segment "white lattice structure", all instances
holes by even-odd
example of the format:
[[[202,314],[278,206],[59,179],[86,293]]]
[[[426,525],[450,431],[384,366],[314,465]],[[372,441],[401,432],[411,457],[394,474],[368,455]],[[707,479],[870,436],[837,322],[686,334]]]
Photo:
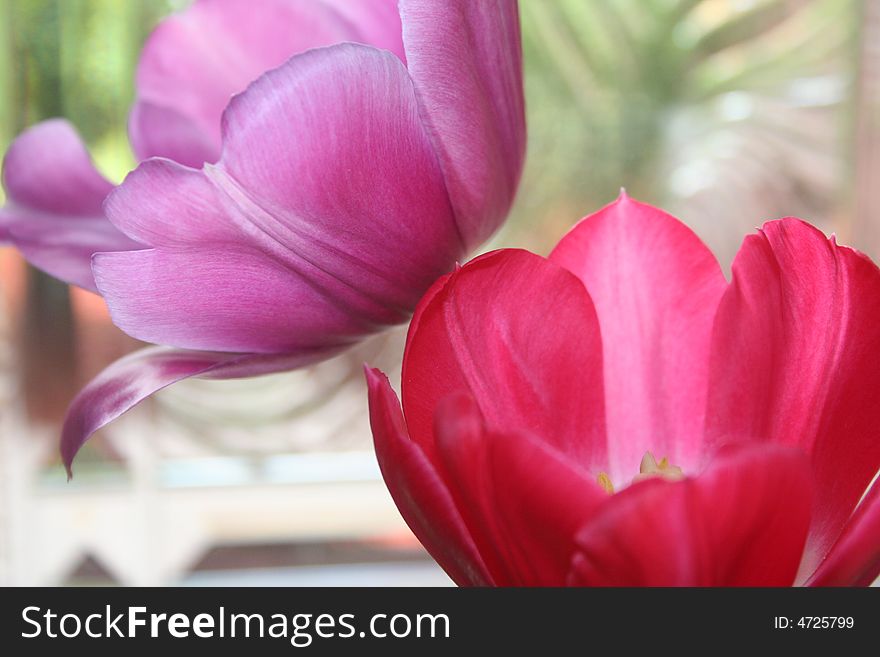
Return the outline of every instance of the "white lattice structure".
[[[3,585],[52,585],[62,583],[72,570],[88,556],[96,558],[121,584],[152,585],[178,582],[207,549],[217,545],[369,539],[407,531],[382,482],[371,452],[292,454],[262,458],[258,467],[238,456],[171,460],[157,459],[151,447],[151,425],[136,414],[120,423],[130,448],[124,469],[98,477],[94,474],[69,484],[62,482],[56,469],[48,475],[40,468],[51,440],[15,430],[6,423],[2,443],[2,552],[0,558]]]

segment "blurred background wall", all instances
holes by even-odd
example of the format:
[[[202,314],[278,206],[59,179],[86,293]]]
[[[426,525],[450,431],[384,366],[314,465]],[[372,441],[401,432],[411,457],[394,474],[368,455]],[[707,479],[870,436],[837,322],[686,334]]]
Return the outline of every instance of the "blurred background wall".
[[[1,249],[0,264],[0,584],[121,583],[446,583],[399,519],[381,483],[372,455],[360,366],[365,360],[382,366],[395,381],[403,341],[400,329],[312,370],[242,382],[186,382],[156,396],[91,441],[78,459],[76,479],[67,485],[56,454],[58,423],[75,390],[109,362],[138,345],[111,325],[102,302],[92,294],[69,288],[30,268],[10,249]],[[614,199],[622,185],[631,196],[662,206],[689,223],[727,268],[743,236],[767,220],[797,214],[880,259],[880,102],[880,0],[521,0],[530,153],[512,220],[486,249],[514,244],[545,253],[577,219]],[[185,6],[185,0],[0,0],[0,151],[24,128],[47,117],[65,116],[80,130],[102,172],[117,182],[134,166],[125,131],[134,69],[143,41],[161,16]]]

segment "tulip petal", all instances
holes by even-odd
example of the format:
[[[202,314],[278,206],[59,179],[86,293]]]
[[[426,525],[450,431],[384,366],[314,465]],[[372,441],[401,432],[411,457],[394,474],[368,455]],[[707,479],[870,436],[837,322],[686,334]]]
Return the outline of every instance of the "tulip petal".
[[[442,401],[437,410],[437,444],[449,487],[496,584],[501,585],[563,586],[575,548],[574,537],[576,532],[608,497],[585,470],[542,440],[522,431],[504,434],[485,430],[478,408],[470,396],[459,393]]]
[[[262,0],[258,11],[251,0],[199,0],[186,10],[162,21],[145,44],[137,71],[138,98],[130,119],[129,129],[132,143],[138,157],[165,156],[189,166],[199,166],[205,161],[214,162],[221,151],[220,117],[230,99],[263,73],[280,65],[295,53],[344,41],[358,41],[401,52],[402,46],[399,17],[391,0],[344,4],[357,5],[346,9],[342,3],[311,0]]]
[[[567,271],[527,251],[507,249],[480,256],[434,286],[419,305],[410,326],[404,358],[402,381],[403,406],[411,436],[436,464],[433,426],[435,410],[439,401],[457,392],[467,392],[475,399],[489,429],[501,432],[527,430],[594,473],[606,463],[600,335],[593,306],[581,283]]]
[[[179,347],[225,351],[284,351],[314,346],[314,338],[324,333],[327,342],[341,343],[404,320],[425,289],[452,266],[462,250],[439,168],[419,119],[414,92],[403,65],[393,55],[368,47],[349,44],[306,52],[259,79],[231,103],[224,117],[225,146],[221,163],[196,171],[166,162],[146,162],[124,182],[107,203],[107,215],[121,230],[158,248],[131,256],[101,255],[94,264],[116,325],[141,339]],[[189,317],[192,302],[201,317]]]
[[[412,441],[407,434],[399,404],[386,376],[376,369],[364,368],[369,389],[370,417],[377,457],[385,482],[401,514],[413,532],[433,557],[458,585],[489,586],[493,581],[486,568],[443,481],[418,444]]]
[[[880,574],[880,485],[875,483],[860,504],[842,532],[839,538],[808,582],[809,586],[870,586]]]
[[[402,29],[397,0],[360,0],[356,2],[349,0],[322,0],[333,11],[337,12],[346,23],[351,34],[343,40],[368,45],[390,51],[405,63],[406,59],[402,37]]]
[[[87,216],[100,213],[101,203],[113,186],[95,168],[81,139],[69,122],[62,119],[51,119],[33,126],[17,137],[9,148],[4,161],[3,181],[9,197],[19,204],[49,213],[77,216]]]
[[[63,460],[70,476],[72,462],[77,452],[94,432],[114,420],[157,391],[181,380],[196,376],[215,379],[241,378],[294,369],[329,357],[332,353],[325,350],[289,355],[262,355],[197,352],[156,347],[149,347],[123,357],[106,368],[81,391],[71,404],[64,422],[60,446]]]
[[[602,336],[610,468],[609,474],[616,485],[628,482],[638,470],[641,458],[648,450],[691,472],[698,467],[701,447],[712,320],[726,282],[714,256],[687,226],[654,207],[631,200],[623,192],[617,201],[578,223],[559,243],[549,258],[570,270],[582,280],[594,302]]]
[[[441,172],[419,117],[415,91],[402,63],[387,52],[350,43],[301,54],[282,67],[265,75],[231,103],[224,116],[223,184],[229,194],[235,196],[239,185],[267,213],[251,212],[248,221],[290,250],[305,253],[354,288],[367,284],[374,295],[410,310],[435,279],[448,271],[463,252]]]
[[[172,108],[139,99],[132,106],[129,118],[129,137],[132,149],[140,159],[146,160],[151,157],[164,157],[189,167],[199,167],[205,162],[215,162],[220,157],[220,137],[213,132],[219,132],[219,128],[211,132],[199,125],[197,121]],[[215,121],[219,127],[219,116]]]
[[[709,447],[734,440],[758,438],[801,447],[811,456],[816,482],[816,506],[802,576],[809,576],[832,546],[880,466],[880,442],[876,439],[880,418],[880,271],[868,258],[829,239],[807,223],[791,218],[767,223],[758,235],[747,237],[733,265],[733,280],[719,307],[714,331],[706,431]]]
[[[0,211],[0,233],[20,250],[31,264],[64,281],[91,290],[96,290],[90,266],[92,253],[105,250],[119,251],[142,247],[118,231],[103,215],[102,202],[113,187],[95,168],[80,137],[68,122],[57,118],[40,123],[23,132],[11,145],[4,159],[3,182],[9,201]]]
[[[512,202],[522,168],[525,146],[525,129],[520,32],[517,3],[512,0],[494,2],[401,0],[400,5],[408,68],[416,86],[423,115],[439,155],[462,236],[468,252],[487,239],[504,219]]]
[[[110,309],[113,322],[124,331],[139,340],[186,349],[240,352],[275,353],[306,351],[322,346],[344,346],[378,328],[361,317],[371,309],[358,306],[347,289],[331,278],[318,284],[249,247],[227,244],[210,250],[186,248],[171,250],[151,249],[131,252],[96,254],[92,262],[95,280]],[[308,271],[318,281],[322,271]]]
[[[131,238],[154,247],[182,248],[200,246],[213,247],[242,242],[247,237],[228,216],[223,204],[225,198],[202,171],[189,168],[167,159],[154,158],[145,161],[127,175],[123,183],[106,198],[105,211],[117,227]]]
[[[582,528],[577,538],[580,550],[573,562],[568,584],[594,586],[790,586],[795,579],[810,521],[811,479],[808,461],[799,450],[769,445],[722,451],[702,475],[673,483],[656,478],[636,484],[612,497],[606,506]]]

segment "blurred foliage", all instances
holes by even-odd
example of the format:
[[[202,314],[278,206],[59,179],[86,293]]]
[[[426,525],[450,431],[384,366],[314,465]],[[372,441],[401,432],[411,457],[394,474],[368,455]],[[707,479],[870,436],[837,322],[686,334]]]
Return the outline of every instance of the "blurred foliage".
[[[662,205],[689,221],[726,260],[744,231],[780,214],[801,214],[820,221],[832,212],[839,183],[838,161],[847,144],[841,137],[847,115],[840,109],[852,75],[852,45],[860,3],[855,0],[524,0],[521,4],[526,72],[530,157],[512,225],[503,239],[547,250],[573,221],[613,199],[622,185],[635,197]]]
[[[157,21],[172,9],[168,0],[0,0],[0,149],[4,150],[13,137],[28,126],[49,117],[63,116],[74,124],[88,144],[100,168],[113,179],[120,179],[135,164],[126,137],[126,121],[134,90],[133,77],[140,48]]]

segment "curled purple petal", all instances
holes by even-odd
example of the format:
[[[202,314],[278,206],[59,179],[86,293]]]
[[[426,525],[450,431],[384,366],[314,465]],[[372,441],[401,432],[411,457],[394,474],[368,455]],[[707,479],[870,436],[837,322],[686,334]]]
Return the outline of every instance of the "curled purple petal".
[[[81,447],[93,433],[159,390],[179,381],[196,376],[213,379],[226,379],[243,378],[298,368],[330,357],[335,352],[319,349],[292,354],[271,355],[237,354],[177,350],[164,347],[149,347],[130,354],[111,364],[89,383],[77,396],[69,408],[64,422],[60,447],[63,461],[70,477],[72,461]]]

